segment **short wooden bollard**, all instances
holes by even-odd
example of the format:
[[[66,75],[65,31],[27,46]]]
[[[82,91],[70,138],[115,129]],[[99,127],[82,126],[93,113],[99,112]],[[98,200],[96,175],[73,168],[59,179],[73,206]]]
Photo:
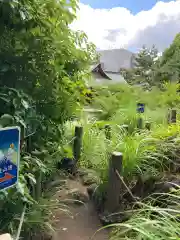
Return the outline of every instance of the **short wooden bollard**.
[[[108,124],[106,124],[105,127],[105,133],[106,139],[110,140],[111,138],[111,126]]]
[[[42,193],[42,173],[40,170],[36,172],[35,175],[36,181],[36,185],[34,190],[35,192],[34,191],[35,196],[35,200],[38,201],[39,201],[40,197],[41,199]]]
[[[177,113],[176,109],[172,109],[170,112],[170,117],[169,122],[172,123],[176,123],[176,119]]]
[[[149,130],[150,132],[151,128],[151,123],[150,122],[146,122],[145,125],[145,129]]]
[[[27,152],[31,152],[32,150],[32,136],[30,136],[26,138],[26,150]]]
[[[34,175],[36,180],[36,184],[31,184],[32,188],[32,194],[33,198],[37,201],[39,201],[42,196],[42,185],[43,177],[43,173],[40,167],[39,168],[37,171],[35,171]],[[34,155],[36,156],[34,157],[38,157],[42,162],[44,160],[47,153],[46,151],[39,152],[39,153],[35,151],[31,153]]]
[[[122,165],[123,157],[122,153],[118,152],[113,152],[109,163],[109,176],[107,190],[107,199],[105,205],[105,211],[109,213],[112,213],[117,210],[118,206],[119,206],[120,192],[121,184],[120,180],[117,175],[116,171],[118,171],[120,173],[122,169]]]
[[[35,185],[34,183],[30,183],[31,187],[31,194],[33,198],[37,201],[39,201],[40,198],[42,194],[42,189],[41,187],[42,175],[40,171],[41,171],[40,169],[38,170],[34,173],[36,181]],[[26,140],[26,151],[30,153],[31,151],[32,153],[32,135],[29,136],[25,138]]]
[[[137,128],[139,129],[143,129],[143,120],[140,116],[137,120]]]
[[[81,126],[76,126],[75,129],[75,136],[73,146],[73,154],[75,162],[74,170],[74,174],[76,171],[76,167],[77,163],[80,158],[81,154],[82,142],[83,131],[83,127]]]

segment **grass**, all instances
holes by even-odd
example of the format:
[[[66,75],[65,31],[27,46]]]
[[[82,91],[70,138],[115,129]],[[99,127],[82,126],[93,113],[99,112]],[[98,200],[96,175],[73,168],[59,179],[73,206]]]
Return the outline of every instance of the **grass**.
[[[156,88],[149,92],[144,92],[139,88],[124,86],[109,86],[105,88],[96,87],[97,96],[94,100],[91,107],[103,110],[94,117],[91,115],[88,119],[84,114],[78,123],[82,124],[84,129],[82,154],[78,165],[85,168],[92,169],[100,176],[99,188],[104,192],[104,187],[108,180],[108,175],[109,159],[112,152],[117,151],[123,153],[123,168],[121,175],[128,180],[128,187],[131,187],[133,182],[140,176],[146,179],[155,176],[164,181],[164,179],[172,176],[177,173],[177,169],[180,165],[179,149],[180,145],[180,134],[179,113],[177,116],[177,123],[168,125],[167,120],[168,108],[180,108],[180,98],[176,91],[178,87],[174,84],[165,86],[165,90],[161,91]],[[180,214],[179,201],[179,194],[180,190],[168,195],[161,193],[165,197],[166,207],[159,207],[156,203],[157,194],[150,192],[147,198],[138,203],[138,207],[131,206],[133,213],[130,219],[123,223],[118,223],[113,225],[113,231],[111,236],[111,240],[131,240],[135,239],[140,240],[180,240],[179,231],[180,224],[177,218]],[[145,103],[145,113],[141,115],[143,122],[148,121],[151,123],[151,130],[137,130],[137,121],[139,116],[136,112],[136,104],[139,102]],[[66,124],[65,139],[72,140],[75,122],[73,125]],[[111,139],[106,139],[104,127],[108,123],[111,127]],[[129,125],[128,132],[121,126],[125,124]]]
[[[112,140],[107,140],[105,136],[105,131],[98,128],[91,123],[87,123],[84,127],[83,145],[82,154],[80,162],[80,166],[94,169],[98,172],[104,172],[103,175],[107,172],[109,154],[114,151],[118,151],[123,153],[123,157],[124,159],[123,164],[124,170],[122,174],[128,176],[126,175],[130,175],[136,171],[143,169],[146,169],[146,166],[154,165],[158,163],[157,170],[158,171],[160,165],[162,165],[162,162],[159,162],[159,157],[163,158],[162,153],[166,148],[167,150],[166,142],[161,140],[166,137],[171,136],[176,132],[178,127],[172,126],[166,129],[166,135],[164,131],[165,127],[163,125],[155,128],[154,132],[142,131],[141,134],[136,132],[128,135],[121,129],[119,125],[115,125],[111,128]],[[170,148],[169,152],[173,150]],[[163,160],[167,159],[165,156]],[[73,138],[73,135],[70,137]]]
[[[131,240],[135,239],[142,240],[166,240],[164,239],[171,240],[179,240],[180,237],[179,232],[180,223],[178,217],[179,219],[180,214],[179,199],[180,201],[179,194],[179,189],[174,193],[170,194],[166,194],[167,208],[162,208],[154,206],[149,202],[148,204],[140,203],[142,207],[141,209],[135,210],[131,218],[127,221],[123,223],[114,224],[114,229],[111,236],[110,240],[123,240],[127,239]]]
[[[176,89],[174,85],[167,90],[173,92],[161,92],[157,89],[151,92],[144,92],[139,89],[135,89],[131,87],[123,86],[123,88],[112,86],[101,89],[98,88],[97,91],[100,95],[94,101],[94,105],[100,107],[106,114],[109,107],[111,114],[107,119],[105,116],[105,121],[98,122],[92,119],[82,118],[78,123],[82,124],[84,129],[83,143],[82,156],[80,162],[80,166],[94,169],[107,179],[107,174],[108,162],[111,152],[118,151],[123,153],[123,176],[130,176],[137,172],[145,172],[145,174],[149,171],[154,174],[159,171],[159,168],[162,169],[166,168],[169,162],[169,155],[172,155],[176,148],[178,136],[176,138],[176,143],[166,141],[166,138],[179,134],[179,124],[168,126],[166,118],[167,120],[168,99],[165,99],[170,95],[173,102],[177,104],[179,99],[174,93],[175,89]],[[152,123],[151,132],[144,130],[140,132],[137,131],[137,120],[139,116],[136,112],[136,102],[145,102],[146,104],[145,112],[142,116],[144,121],[148,120]],[[66,123],[65,139],[72,140],[75,123]],[[107,140],[105,137],[105,132],[103,129],[106,123],[111,124],[111,140]],[[126,123],[129,127],[129,132],[127,135],[120,126]],[[113,107],[114,98],[119,103],[117,109],[117,104]],[[155,96],[155,102],[153,97],[153,96]],[[101,119],[104,115],[102,113]]]

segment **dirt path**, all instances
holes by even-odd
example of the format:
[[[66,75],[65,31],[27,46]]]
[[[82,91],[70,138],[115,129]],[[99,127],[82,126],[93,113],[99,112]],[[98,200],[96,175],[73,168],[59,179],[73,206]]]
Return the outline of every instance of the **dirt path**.
[[[71,204],[69,207],[72,217],[69,216],[61,211],[58,210],[54,213],[56,221],[54,224],[56,231],[54,235],[53,240],[90,240],[96,231],[102,227],[96,212],[91,201],[87,201],[87,203],[83,205]],[[79,182],[77,182],[72,180],[68,180],[67,184],[69,189],[77,189],[88,197],[88,195],[85,187]],[[104,229],[96,233],[93,239],[98,240],[107,240],[109,239],[108,234],[108,230]],[[67,189],[66,191],[65,189],[57,192],[56,197],[61,199],[66,198]]]

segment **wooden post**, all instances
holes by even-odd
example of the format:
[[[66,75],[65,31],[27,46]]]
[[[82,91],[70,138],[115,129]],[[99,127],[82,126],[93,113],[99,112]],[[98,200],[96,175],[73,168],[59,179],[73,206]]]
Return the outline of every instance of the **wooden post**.
[[[39,170],[38,170],[35,175],[36,181],[36,186],[34,190],[35,190],[35,200],[38,201],[39,201],[39,200],[42,195],[42,172]]]
[[[28,138],[27,136],[26,143],[26,151],[29,153],[31,153],[32,149],[32,140],[30,135]]]
[[[33,197],[36,201],[40,201],[39,200],[42,196],[42,187],[43,175],[44,177],[42,169],[39,166],[39,169],[38,167],[36,171],[35,169],[34,175],[36,180],[36,183],[31,183],[31,193]],[[43,162],[43,161],[45,158],[47,152],[45,151],[40,151],[42,152],[37,151],[33,151],[32,154]]]
[[[123,157],[122,153],[118,152],[113,152],[109,163],[109,176],[107,190],[107,199],[105,205],[105,211],[109,212],[107,213],[112,213],[117,210],[117,209],[119,205],[120,190],[121,184],[120,180],[117,175],[116,170],[120,173],[122,169],[122,165]]]
[[[106,139],[110,140],[111,138],[111,126],[108,124],[106,124],[105,127],[105,133]]]
[[[137,120],[137,128],[139,129],[143,129],[143,120],[140,116]]]
[[[25,143],[25,128],[23,125],[21,128],[21,135],[20,144],[20,148],[21,150],[24,149]]]
[[[76,171],[76,167],[77,163],[80,158],[81,154],[82,141],[83,131],[83,127],[81,126],[76,126],[75,129],[75,137],[73,145],[73,157],[74,155],[75,164],[74,171]]]
[[[149,130],[150,132],[151,128],[151,123],[147,121],[145,124],[145,129]]]
[[[168,108],[167,119],[167,123],[170,124],[170,121],[171,117],[170,114],[171,116],[170,111]]]
[[[172,109],[171,111],[170,118],[170,123],[176,123],[176,116],[177,114],[176,109]]]

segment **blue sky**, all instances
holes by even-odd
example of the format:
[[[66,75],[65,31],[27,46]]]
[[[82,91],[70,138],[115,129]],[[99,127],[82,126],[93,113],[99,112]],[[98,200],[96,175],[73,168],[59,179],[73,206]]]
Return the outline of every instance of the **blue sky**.
[[[109,9],[115,7],[124,7],[128,9],[134,14],[135,14],[143,10],[148,10],[152,8],[158,1],[156,0],[80,0],[81,3],[87,4],[94,8],[104,8]],[[170,2],[170,0],[163,0],[163,2]]]

